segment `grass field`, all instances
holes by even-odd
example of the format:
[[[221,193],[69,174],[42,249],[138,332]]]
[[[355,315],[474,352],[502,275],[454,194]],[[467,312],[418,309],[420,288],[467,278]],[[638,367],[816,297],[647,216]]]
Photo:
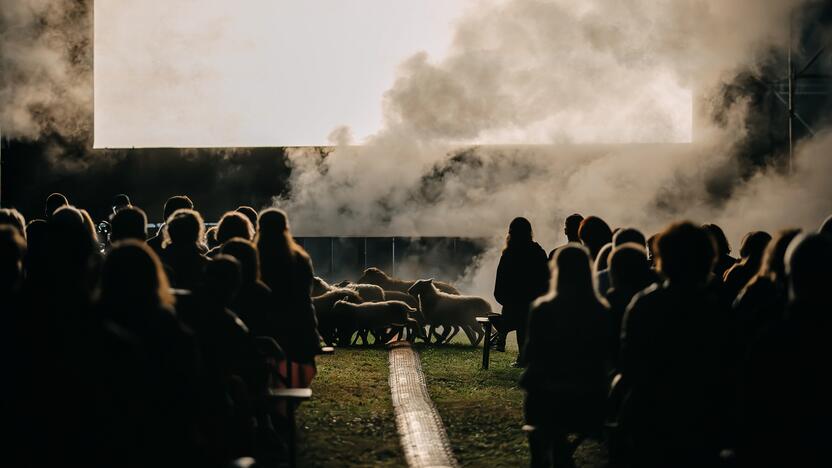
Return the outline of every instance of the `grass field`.
[[[313,381],[314,400],[303,405],[298,414],[300,456],[298,465],[311,467],[370,466],[405,466],[396,431],[388,381],[388,350],[381,348],[339,348],[334,355],[318,357],[318,377]],[[451,345],[435,346],[417,345],[430,394],[443,420],[456,457],[462,466],[481,467],[519,467],[528,465],[528,447],[521,429],[523,392],[516,386],[521,370],[509,366],[516,357],[516,343],[511,335],[506,353],[491,353],[491,367],[488,371],[480,370],[482,347],[473,348],[458,337]],[[597,443],[587,441],[576,452],[576,465],[584,467],[603,466],[603,451]]]
[[[374,466],[385,467],[401,467],[405,465],[396,431],[388,381],[388,351],[382,348],[339,348],[335,354],[322,356],[317,359],[319,373],[312,384],[313,400],[301,406],[297,415],[299,431],[299,466],[308,467]]]

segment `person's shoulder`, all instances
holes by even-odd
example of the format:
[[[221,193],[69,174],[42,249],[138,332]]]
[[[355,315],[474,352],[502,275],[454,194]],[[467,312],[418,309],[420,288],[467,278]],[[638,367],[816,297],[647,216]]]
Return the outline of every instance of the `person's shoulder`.
[[[653,306],[663,302],[666,298],[667,294],[667,290],[663,285],[654,283],[643,290],[635,294],[631,300],[628,309],[637,309],[651,310]]]
[[[537,242],[533,241],[531,249],[534,253],[536,255],[545,259],[548,258],[546,253],[542,246]]]

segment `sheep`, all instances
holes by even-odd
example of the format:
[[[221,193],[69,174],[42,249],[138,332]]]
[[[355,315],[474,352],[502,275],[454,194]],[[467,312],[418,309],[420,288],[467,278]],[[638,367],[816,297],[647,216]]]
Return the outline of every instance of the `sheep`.
[[[340,288],[333,288],[328,291],[311,299],[317,316],[319,333],[326,343],[331,346],[334,344],[336,336],[336,327],[337,323],[333,311],[333,307],[338,300],[345,300],[352,303],[359,303],[364,302],[362,298],[357,292],[350,289]]]
[[[465,332],[472,345],[478,345],[483,335],[481,327],[476,321],[477,317],[488,316],[491,312],[491,305],[481,297],[454,295],[439,291],[432,278],[427,280],[418,280],[408,289],[408,293],[420,299],[421,309],[423,314],[432,327],[437,326],[443,326],[443,333],[442,340],[450,340],[456,332],[449,337],[450,327],[459,326]],[[433,330],[429,333],[433,335]]]
[[[369,302],[381,302],[386,300],[385,291],[380,286],[373,284],[354,283],[347,281],[343,281],[335,285],[338,287],[352,289],[360,294],[364,301]]]
[[[366,330],[373,330],[377,337],[377,344],[382,336],[384,341],[390,340],[397,330],[400,334],[404,328],[411,330],[411,337],[415,321],[410,316],[417,311],[401,301],[386,301],[382,302],[354,304],[340,299],[334,305],[332,309],[337,325],[338,341],[340,345],[350,344],[353,333],[358,332],[364,343],[367,344],[367,337]],[[394,329],[392,333],[388,333],[386,329]]]
[[[314,297],[320,296],[333,289],[334,288],[323,279],[319,277],[315,276],[313,279],[311,295]]]
[[[365,269],[362,276],[357,283],[375,284],[387,291],[393,291],[406,292],[414,285],[415,281],[409,281],[392,278],[381,270],[375,267]],[[451,285],[440,281],[435,281],[434,285],[442,292],[453,295],[460,295],[459,291]]]

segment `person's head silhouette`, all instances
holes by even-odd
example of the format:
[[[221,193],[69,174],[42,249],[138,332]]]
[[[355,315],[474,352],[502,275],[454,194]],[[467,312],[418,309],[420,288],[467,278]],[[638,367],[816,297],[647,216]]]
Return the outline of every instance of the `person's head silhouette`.
[[[591,262],[588,249],[578,244],[571,243],[558,249],[552,261],[552,282],[557,296],[588,297],[596,297]]]
[[[100,289],[100,301],[111,306],[128,307],[162,307],[171,306],[174,300],[170,290],[168,280],[160,261],[153,250],[143,242],[133,239],[129,239],[114,243],[102,266]]]
[[[259,255],[256,247],[254,243],[246,239],[240,238],[233,238],[223,244],[221,250],[221,254],[230,256],[234,258],[239,262],[241,271],[241,279],[244,284],[255,282],[260,279]]]
[[[251,240],[254,235],[254,229],[249,220],[245,215],[235,211],[225,213],[220,220],[217,227],[216,238],[218,245],[222,245],[229,240],[236,237]]]
[[[643,247],[646,247],[646,240],[644,234],[634,228],[622,228],[615,232],[612,243],[614,247],[618,247],[624,244],[629,243],[637,244]]]
[[[8,209],[4,208],[0,210],[0,225],[8,225],[18,230],[18,231],[25,240],[26,234],[25,229],[26,223],[25,219],[20,212],[13,208]]]
[[[621,289],[638,289],[643,287],[650,282],[650,265],[645,248],[641,245],[636,243],[626,243],[614,249],[610,256],[609,261],[610,282],[612,288]]]
[[[184,195],[177,195],[169,198],[165,203],[163,213],[165,223],[171,215],[176,211],[180,209],[187,209],[192,210],[194,207],[194,205],[190,198]]]
[[[0,292],[7,293],[12,292],[18,289],[23,279],[24,269],[24,260],[26,253],[26,241],[16,227],[8,225],[0,225]]]
[[[832,282],[832,239],[822,234],[798,235],[790,244],[786,252],[786,264],[789,286],[790,301],[818,306],[823,305],[825,310],[817,310],[826,313],[831,309],[827,306],[832,305],[832,294],[830,294],[829,287]]]
[[[45,204],[45,216],[48,220],[58,208],[70,205],[67,199],[62,193],[51,193],[47,198]]]
[[[200,214],[194,210],[188,209],[181,209],[176,211],[167,219],[164,230],[165,245],[171,245],[186,246],[199,245],[204,237],[204,223]]]
[[[832,215],[828,216],[821,226],[819,230],[819,233],[826,235],[832,236]]]
[[[257,225],[258,213],[254,208],[248,206],[239,206],[235,211],[239,212],[248,218],[251,224],[255,229]]]
[[[706,230],[712,237],[715,243],[717,251],[717,256],[725,256],[730,254],[731,248],[724,231],[716,224],[705,224],[701,227]]]
[[[241,285],[241,269],[240,264],[233,256],[220,254],[207,264],[205,272],[204,287],[204,291],[212,298],[224,305],[230,304],[234,299]]]
[[[654,245],[658,268],[673,285],[681,285],[696,286],[706,283],[710,275],[715,258],[716,248],[713,238],[707,231],[689,222],[679,222],[671,225],[658,235]]]
[[[800,233],[800,229],[791,229],[779,232],[766,247],[758,275],[771,278],[771,280],[780,282],[785,281],[786,274],[785,257],[787,248],[794,239]]]
[[[113,214],[120,210],[124,208],[132,206],[131,202],[128,195],[124,194],[118,194],[114,196],[112,203],[112,208]]]
[[[579,232],[580,226],[583,220],[584,219],[582,215],[576,213],[568,216],[565,220],[564,225],[564,233],[566,236],[568,242],[580,242]]]
[[[146,240],[147,236],[146,225],[147,227],[147,219],[144,211],[137,207],[131,206],[127,206],[116,211],[110,218],[111,229],[110,236],[110,241],[114,243],[121,240],[134,239],[142,241]]]
[[[582,221],[578,232],[581,243],[589,249],[592,259],[596,258],[602,247],[608,243],[612,242],[612,232],[608,224],[600,218],[595,216],[589,216]]]

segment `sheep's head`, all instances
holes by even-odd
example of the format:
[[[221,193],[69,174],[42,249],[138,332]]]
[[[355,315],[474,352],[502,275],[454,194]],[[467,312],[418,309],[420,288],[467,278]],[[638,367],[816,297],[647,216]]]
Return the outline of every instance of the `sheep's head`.
[[[344,280],[334,285],[335,286],[341,288],[345,288],[347,287],[352,283],[348,280]]]
[[[415,281],[413,285],[407,290],[409,294],[415,297],[429,293],[434,293],[437,291],[433,283],[433,278],[425,280],[424,279]]]
[[[358,281],[359,284],[375,284],[381,281],[389,280],[389,277],[383,271],[375,267],[371,267],[364,270],[362,277]]]
[[[321,278],[317,276],[313,278],[312,289],[313,296],[319,296],[325,293],[331,289],[331,287],[326,281]]]

